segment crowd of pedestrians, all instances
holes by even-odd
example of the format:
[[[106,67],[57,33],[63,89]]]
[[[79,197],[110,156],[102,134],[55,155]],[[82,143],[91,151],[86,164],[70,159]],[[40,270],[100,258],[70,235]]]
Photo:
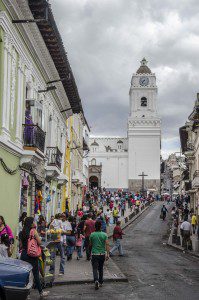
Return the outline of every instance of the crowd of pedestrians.
[[[177,244],[179,235],[178,234],[180,230],[180,232],[182,243],[182,247],[186,250],[192,250],[192,241],[191,237],[196,236],[198,236],[197,237],[199,241],[199,228],[195,211],[194,210],[189,208],[190,205],[188,196],[183,196],[178,195],[175,200],[175,206],[172,208],[171,212],[173,220],[173,229],[174,227],[173,234],[174,240]]]
[[[54,274],[55,268],[55,258],[58,252],[60,256],[59,269],[59,276],[63,275],[65,271],[65,260],[69,261],[75,258],[78,262],[83,256],[85,250],[86,259],[92,262],[93,274],[96,289],[103,285],[103,268],[104,262],[118,250],[120,256],[124,255],[121,241],[124,234],[120,226],[121,223],[119,219],[125,216],[125,211],[139,210],[141,206],[147,202],[151,197],[147,199],[138,194],[126,193],[119,191],[112,193],[105,190],[100,190],[94,189],[86,194],[81,207],[77,207],[76,211],[72,213],[68,210],[63,213],[59,213],[51,217],[49,222],[41,215],[34,218],[27,216],[26,212],[22,213],[19,222],[18,232],[15,241],[17,245],[18,251],[17,257],[24,261],[28,262],[32,265],[35,285],[42,297],[48,294],[42,290],[42,288],[39,277],[38,259],[40,254],[39,250],[42,243],[46,241],[49,232],[60,232],[60,238],[56,241],[54,249],[51,253],[52,264],[49,271]],[[1,240],[0,249],[0,256],[6,257],[11,256],[14,241],[14,237],[10,228],[5,222],[3,216],[0,216],[0,236]],[[107,230],[110,225],[114,225],[113,236],[113,248],[109,249]],[[30,249],[30,240],[34,240],[36,244],[32,244]]]

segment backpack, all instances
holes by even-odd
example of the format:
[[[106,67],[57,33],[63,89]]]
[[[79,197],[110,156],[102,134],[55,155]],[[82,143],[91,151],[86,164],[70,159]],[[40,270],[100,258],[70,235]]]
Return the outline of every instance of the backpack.
[[[36,229],[31,229],[30,234],[28,240],[27,252],[28,256],[32,257],[36,257],[35,258],[40,256],[41,254],[41,248],[38,244],[37,241],[34,236],[35,230]]]

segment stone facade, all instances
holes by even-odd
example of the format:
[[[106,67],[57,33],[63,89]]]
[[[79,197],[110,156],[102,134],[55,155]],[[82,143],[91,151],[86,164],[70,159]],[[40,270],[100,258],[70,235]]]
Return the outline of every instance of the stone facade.
[[[150,179],[144,179],[144,187],[146,191],[155,192],[161,193],[160,192],[160,180]],[[140,192],[142,185],[142,180],[140,179],[129,179],[128,183],[129,189],[129,190],[137,192]]]

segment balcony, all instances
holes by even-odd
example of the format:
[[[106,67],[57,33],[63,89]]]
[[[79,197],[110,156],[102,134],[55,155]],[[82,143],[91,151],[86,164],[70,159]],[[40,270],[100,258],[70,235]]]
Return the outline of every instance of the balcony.
[[[192,188],[199,188],[199,170],[196,170],[193,175]]]
[[[85,151],[89,151],[89,141],[83,137],[83,150]]]
[[[59,168],[61,171],[62,158],[62,154],[58,148],[59,147],[48,147],[46,148],[47,164],[49,166],[55,166]]]
[[[45,145],[45,132],[37,125],[32,125],[34,124],[29,125],[27,124],[23,124],[24,129],[23,131],[23,135],[24,149],[27,150],[32,150],[36,151],[38,149],[43,153],[44,153]]]
[[[46,177],[47,181],[53,180],[54,179],[58,179],[61,173],[62,159],[62,154],[58,148],[59,147],[48,147],[47,146],[46,151],[47,164],[45,170],[46,168]]]
[[[75,184],[79,184],[79,185],[83,184],[83,177],[80,171],[76,169],[76,170],[73,171],[72,176],[72,182]]]

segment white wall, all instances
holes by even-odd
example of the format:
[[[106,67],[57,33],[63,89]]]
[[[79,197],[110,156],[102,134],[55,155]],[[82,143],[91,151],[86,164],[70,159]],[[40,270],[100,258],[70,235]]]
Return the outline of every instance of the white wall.
[[[118,188],[128,188],[128,161],[127,142],[127,138],[115,137],[116,138],[110,137],[99,138],[95,138],[90,138],[90,148],[91,150],[89,155],[89,159],[90,163],[93,158],[97,159],[96,160],[96,164],[98,165],[102,164],[102,174],[101,183],[102,187],[119,189]],[[123,141],[124,150],[117,150],[118,145],[117,143],[119,140]],[[113,151],[106,152],[105,146],[110,146]],[[99,146],[91,146],[94,141],[98,143]],[[92,151],[94,147],[95,151]]]
[[[129,136],[129,179],[140,179],[139,175],[143,172],[148,175],[146,179],[160,179],[160,136]]]

